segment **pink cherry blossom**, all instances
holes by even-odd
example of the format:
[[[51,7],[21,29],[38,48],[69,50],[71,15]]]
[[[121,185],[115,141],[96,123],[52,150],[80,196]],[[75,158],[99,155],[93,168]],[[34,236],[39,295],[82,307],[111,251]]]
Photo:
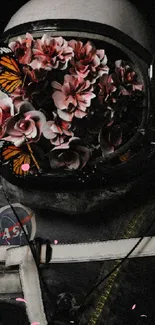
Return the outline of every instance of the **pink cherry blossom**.
[[[44,114],[38,111],[35,111],[33,107],[30,103],[26,102],[24,102],[21,106],[19,114],[17,114],[7,120],[5,128],[5,133],[2,139],[6,141],[10,141],[11,142],[16,146],[21,146],[24,142],[25,144],[25,138],[30,142],[37,142],[40,138],[42,132],[43,126],[46,121]]]
[[[33,51],[34,59],[31,64],[32,69],[37,69],[44,68],[45,70],[58,69],[62,70],[66,69],[68,62],[73,56],[73,51],[72,47],[69,46],[67,41],[61,37],[54,37],[56,38],[48,37],[45,33],[42,38],[35,41]]]
[[[62,168],[70,170],[82,169],[87,163],[91,156],[91,152],[90,149],[85,146],[81,144],[81,142],[80,138],[73,137],[66,143],[61,144],[61,145],[56,147],[48,153],[51,168],[53,169]]]
[[[80,78],[68,75],[65,75],[63,85],[55,81],[51,83],[53,87],[56,90],[52,96],[56,107],[58,108],[58,114],[60,118],[66,121],[71,122],[74,116],[77,118],[82,118],[87,115],[87,108],[90,107],[91,103],[91,99],[92,99],[97,96],[92,92],[93,88],[89,80],[85,80],[82,78]]]
[[[71,60],[72,67],[69,72],[73,75],[78,75],[83,78],[89,78],[93,84],[103,73],[108,73],[109,69],[107,66],[107,58],[104,50],[97,50],[93,44],[89,41],[84,45],[81,41],[71,40],[70,42],[69,40],[69,45],[73,48],[74,52],[74,56]]]
[[[26,92],[24,88],[20,87],[18,87],[14,92],[10,94],[10,96],[12,100],[14,106],[15,112],[15,113],[19,113],[19,112],[21,105],[26,98]]]
[[[121,83],[124,87],[129,87],[129,85],[131,89],[130,94],[132,90],[133,92],[137,90],[142,92],[143,90],[143,86],[141,82],[138,79],[137,73],[133,69],[130,65],[128,65],[126,61],[121,60],[117,60],[116,62],[115,60],[115,71],[117,76]]]
[[[115,87],[114,81],[112,77],[112,75],[103,74],[103,75],[100,79],[100,80],[99,84],[98,84],[100,88],[99,97],[100,103],[103,104],[103,102],[106,102],[111,94],[117,90],[116,85]]]
[[[57,121],[49,121],[44,124],[43,129],[43,135],[45,138],[50,140],[51,144],[57,146],[61,145],[64,141],[66,137],[70,137],[73,136],[73,132],[70,130],[71,124],[65,121],[61,120]]]
[[[29,64],[31,62],[32,54],[32,50],[33,38],[31,34],[27,33],[26,34],[26,38],[23,39],[20,37],[17,38],[17,41],[9,43],[9,46],[15,54],[18,60],[21,64]]]
[[[2,92],[0,92],[0,139],[2,138],[5,132],[6,126],[5,121],[6,123],[7,119],[14,115],[14,108],[12,100],[8,95]]]

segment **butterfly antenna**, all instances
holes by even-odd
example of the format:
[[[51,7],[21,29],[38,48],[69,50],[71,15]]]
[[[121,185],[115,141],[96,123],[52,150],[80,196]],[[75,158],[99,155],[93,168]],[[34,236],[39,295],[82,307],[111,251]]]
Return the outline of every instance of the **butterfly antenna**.
[[[28,141],[25,135],[24,134],[26,143],[27,146],[31,157],[39,172],[41,172],[41,169],[35,157],[34,156],[32,149],[29,143],[28,142]]]
[[[41,169],[36,159],[33,154],[33,152],[29,143],[27,143],[27,146],[31,156],[39,172],[40,170],[41,172]]]
[[[27,75],[27,72],[24,76],[24,78],[22,84],[22,89],[24,86]]]

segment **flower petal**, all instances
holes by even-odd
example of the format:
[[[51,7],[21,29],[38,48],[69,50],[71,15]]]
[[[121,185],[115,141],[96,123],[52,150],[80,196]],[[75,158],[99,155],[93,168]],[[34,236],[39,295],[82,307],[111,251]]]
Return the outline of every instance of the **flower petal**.
[[[5,136],[7,137],[3,137],[2,140],[8,141],[13,143],[16,147],[20,147],[21,145],[25,143],[25,137],[23,136],[19,137],[11,136]]]
[[[82,111],[78,109],[78,110],[75,111],[75,117],[78,118],[82,118],[86,116],[87,114],[87,113]]]
[[[59,109],[66,109],[67,107],[65,101],[66,97],[65,94],[59,91],[55,91],[53,95],[52,96],[53,99],[56,107]]]
[[[74,116],[74,113],[69,113],[65,111],[63,111],[59,109],[57,111],[59,117],[63,120],[69,122],[71,122]]]
[[[74,152],[74,154],[72,154],[72,162],[69,164],[67,164],[67,168],[71,170],[77,170],[79,168],[80,164],[80,158],[77,152]]]

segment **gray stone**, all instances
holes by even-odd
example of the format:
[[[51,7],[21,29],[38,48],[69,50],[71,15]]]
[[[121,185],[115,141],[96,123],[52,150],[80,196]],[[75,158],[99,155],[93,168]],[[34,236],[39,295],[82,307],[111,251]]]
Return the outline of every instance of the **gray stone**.
[[[68,192],[62,191],[56,192],[50,191],[46,192],[41,190],[25,189],[20,188],[10,183],[3,178],[2,179],[2,184],[5,190],[8,194],[10,198],[11,202],[19,202],[27,206],[40,209],[49,209],[55,211],[62,212],[70,214],[79,214],[88,213],[93,211],[99,208],[100,209],[109,204],[113,204],[114,201],[118,199],[123,197],[127,192],[129,192],[132,186],[129,184],[125,186],[121,186],[117,187],[100,189],[92,189],[85,191],[73,191]]]

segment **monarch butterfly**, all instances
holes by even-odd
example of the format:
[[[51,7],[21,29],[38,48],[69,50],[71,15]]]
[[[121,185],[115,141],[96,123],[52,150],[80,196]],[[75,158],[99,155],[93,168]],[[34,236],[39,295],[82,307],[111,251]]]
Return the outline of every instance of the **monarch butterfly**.
[[[0,46],[0,90],[1,90],[9,95],[19,87],[24,85],[27,74],[31,79],[35,80],[35,76],[34,72],[29,71],[32,69],[29,66],[25,65],[21,65],[18,61],[13,52],[10,48],[5,45]]]
[[[19,63],[15,57],[11,49],[5,45],[4,46],[0,46],[0,90],[9,94],[10,93],[11,93],[18,87],[22,85],[24,77],[24,75]]]
[[[25,153],[20,147],[17,147],[11,144],[6,143],[1,149],[1,161],[2,165],[7,164],[9,163],[12,173],[16,175],[17,176],[25,176],[30,173],[31,166],[32,167],[37,167],[37,169],[40,173],[41,171],[41,170],[33,154],[33,152],[29,144],[27,142],[28,151],[27,153],[25,149]]]

